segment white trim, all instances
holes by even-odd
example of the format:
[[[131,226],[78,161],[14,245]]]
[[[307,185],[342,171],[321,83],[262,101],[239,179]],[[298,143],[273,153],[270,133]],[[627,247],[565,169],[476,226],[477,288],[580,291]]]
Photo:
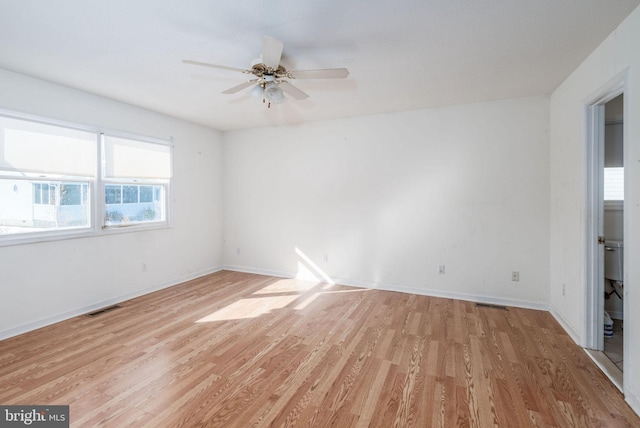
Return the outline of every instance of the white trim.
[[[450,292],[439,290],[412,287],[390,284],[362,281],[344,280],[337,278],[333,280],[340,284],[351,286],[415,294],[434,297],[436,297],[475,302],[495,305],[499,305],[548,311],[550,306],[546,303],[527,301],[516,299],[512,299],[466,293]]]
[[[585,105],[586,146],[585,151],[586,158],[585,185],[585,209],[586,217],[585,221],[584,262],[585,289],[584,298],[584,336],[580,345],[586,348],[603,351],[604,340],[601,326],[604,322],[603,313],[604,304],[601,296],[604,292],[603,283],[604,274],[603,270],[604,256],[602,245],[598,243],[599,237],[603,235],[603,183],[601,171],[604,167],[604,104]]]
[[[275,270],[261,269],[244,266],[232,265],[223,265],[222,269],[236,272],[249,273],[253,274],[271,276],[283,278],[295,278],[296,274],[291,272]]]
[[[222,267],[218,266],[212,268],[206,269],[149,287],[139,290],[96,302],[85,306],[74,309],[52,316],[18,326],[5,329],[0,331],[0,340],[2,340],[44,327],[62,321],[81,315],[89,313],[95,310],[119,303],[167,288],[198,278],[221,271]]]
[[[584,223],[585,239],[583,243],[585,287],[583,309],[583,325],[584,333],[580,345],[586,348],[598,350],[603,350],[604,346],[603,330],[604,292],[604,260],[603,245],[598,243],[598,237],[603,235],[604,192],[602,176],[604,172],[604,129],[605,125],[604,108],[605,103],[625,92],[628,71],[626,69],[596,91],[584,101],[585,121],[585,191],[584,210],[586,219]]]
[[[623,375],[619,368],[601,351],[590,350],[588,349],[584,349],[585,352],[596,365],[607,377],[618,390],[622,393],[624,393],[622,379]]]
[[[624,391],[625,400],[636,414],[640,415],[640,395],[632,391],[628,388]]]
[[[509,306],[522,308],[549,311],[549,306],[547,303],[535,302],[516,299],[508,299],[490,296],[478,295],[465,293],[449,292],[438,290],[384,283],[347,279],[335,277],[329,278],[333,283],[343,285],[364,288],[398,292],[452,299],[497,305]],[[250,267],[233,265],[225,265],[222,269],[232,271],[279,277],[282,278],[296,278],[296,273],[292,272],[262,269]],[[326,282],[319,279],[318,282]]]
[[[569,323],[555,307],[556,306],[551,305],[549,311],[550,313],[567,333],[576,344],[580,346],[580,334],[570,322]]]
[[[604,104],[626,91],[628,70],[626,69],[595,92],[590,98],[584,102],[585,108],[585,191],[584,210],[585,214],[584,269],[585,280],[584,289],[583,326],[585,334],[581,346],[599,351],[604,350],[604,336],[602,327],[604,322],[604,246],[598,242],[598,236],[603,235],[604,199],[604,131],[605,125]],[[603,364],[594,359],[599,368],[622,392],[627,397],[624,379],[628,377],[628,372],[623,374],[623,382],[619,380],[619,370]],[[628,347],[624,346],[623,353],[628,358]],[[623,151],[628,144],[625,137]],[[599,355],[598,351],[592,354],[588,352],[590,356]],[[627,101],[625,96],[625,106]],[[624,112],[628,111],[625,107]],[[598,183],[593,182],[597,179]]]
[[[631,216],[632,211],[629,206],[629,197],[631,190],[637,191],[636,184],[630,180],[631,163],[637,162],[630,156],[631,150],[631,146],[628,131],[631,123],[636,124],[637,118],[629,116],[629,105],[631,97],[626,95],[623,99],[623,117],[624,121],[623,130],[623,159],[625,190],[624,188],[623,235],[623,241],[631,243],[629,225],[633,223]],[[623,363],[634,360],[637,356],[628,345],[631,341],[629,327],[623,331]],[[638,415],[640,415],[640,395],[638,391],[627,388],[624,392],[626,400]],[[638,311],[630,307],[630,300],[628,297],[623,299],[623,311],[629,325],[637,325],[637,321]],[[623,258],[623,266],[631,267],[631,261],[636,255],[635,249],[631,246],[624,251]],[[625,385],[637,385],[637,382],[631,378],[632,370],[625,370],[623,374]],[[624,269],[624,282],[630,285],[629,268]],[[624,296],[628,296],[628,286]]]

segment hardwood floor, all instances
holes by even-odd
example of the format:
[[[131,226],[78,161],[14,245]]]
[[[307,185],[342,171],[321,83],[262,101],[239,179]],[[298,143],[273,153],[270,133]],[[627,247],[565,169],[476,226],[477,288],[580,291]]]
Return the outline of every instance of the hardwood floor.
[[[617,390],[547,312],[514,308],[504,310],[477,306],[469,302],[284,279],[224,271],[122,303],[122,307],[95,317],[82,316],[0,342],[0,404],[70,404],[71,427],[260,427],[264,426],[339,427],[490,427],[556,426],[561,427],[639,427],[640,421]]]

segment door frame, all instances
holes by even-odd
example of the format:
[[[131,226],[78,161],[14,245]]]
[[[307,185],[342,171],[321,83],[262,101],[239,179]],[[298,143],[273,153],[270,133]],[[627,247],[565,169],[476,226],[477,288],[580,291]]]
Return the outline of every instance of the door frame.
[[[583,328],[585,333],[582,342],[582,347],[603,352],[604,344],[603,326],[604,320],[604,244],[599,242],[599,237],[603,237],[604,193],[603,185],[604,165],[604,141],[605,119],[604,105],[614,98],[626,92],[627,80],[627,71],[625,70],[604,85],[585,101],[586,166],[585,213],[585,256],[584,271],[585,279],[584,320]]]

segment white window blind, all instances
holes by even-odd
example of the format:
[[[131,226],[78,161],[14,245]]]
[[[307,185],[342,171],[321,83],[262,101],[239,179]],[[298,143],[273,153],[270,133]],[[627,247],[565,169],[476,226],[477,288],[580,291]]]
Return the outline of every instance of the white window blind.
[[[604,169],[604,201],[620,201],[624,200],[624,167],[612,167]]]
[[[104,174],[105,178],[135,178],[158,179],[167,179],[171,178],[171,147],[167,145],[147,142],[105,135],[104,138]]]
[[[90,177],[96,176],[96,164],[97,142],[95,133],[7,117],[0,117],[0,170],[11,173],[17,171],[29,173]]]

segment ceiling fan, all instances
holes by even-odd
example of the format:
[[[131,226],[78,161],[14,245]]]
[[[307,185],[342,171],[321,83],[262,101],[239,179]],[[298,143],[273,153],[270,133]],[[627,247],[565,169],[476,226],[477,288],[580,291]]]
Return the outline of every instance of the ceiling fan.
[[[262,36],[262,53],[261,57],[253,61],[250,69],[243,69],[183,59],[183,63],[231,71],[236,71],[257,77],[221,92],[225,94],[233,94],[251,86],[255,85],[251,92],[252,96],[259,98],[270,108],[271,104],[278,104],[286,101],[285,93],[293,98],[300,100],[308,98],[309,95],[292,84],[286,79],[327,79],[346,78],[350,72],[345,68],[340,68],[290,71],[280,64],[284,43],[272,37]]]

